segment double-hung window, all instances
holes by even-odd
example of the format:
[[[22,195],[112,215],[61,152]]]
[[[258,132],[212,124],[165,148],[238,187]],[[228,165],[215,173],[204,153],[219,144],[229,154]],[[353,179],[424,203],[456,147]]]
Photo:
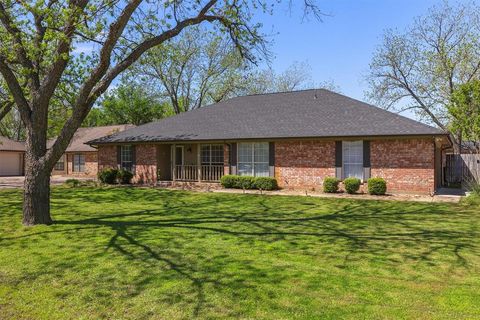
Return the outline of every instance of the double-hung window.
[[[201,164],[204,165],[223,165],[224,161],[224,156],[223,145],[219,144],[203,144],[205,145],[201,145]]]
[[[343,141],[342,145],[343,165],[343,178],[354,177],[363,180],[363,141]]]
[[[65,168],[64,163],[64,157],[66,156],[62,155],[61,157],[55,165],[54,168],[54,170],[59,171],[64,171]]]
[[[257,142],[253,143],[238,143],[238,174],[244,176],[267,177],[269,176],[269,146],[268,142]]]
[[[73,172],[85,172],[85,155],[83,154],[74,154],[73,157]]]
[[[126,170],[130,172],[133,172],[133,149],[131,145],[122,145],[120,149],[120,161],[121,169]]]

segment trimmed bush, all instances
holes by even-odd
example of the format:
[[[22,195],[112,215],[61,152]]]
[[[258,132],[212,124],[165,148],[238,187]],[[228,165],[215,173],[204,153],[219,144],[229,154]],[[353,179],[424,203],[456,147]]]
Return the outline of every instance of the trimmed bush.
[[[361,180],[357,178],[352,177],[348,177],[350,178],[347,178],[343,181],[346,193],[353,194],[355,193],[359,190],[361,182]]]
[[[65,182],[66,185],[70,187],[76,187],[80,186],[80,181],[76,179],[67,179]]]
[[[255,185],[256,189],[263,190],[276,190],[278,187],[277,181],[275,178],[269,177],[259,177],[255,179]]]
[[[237,188],[241,189],[245,189],[247,190],[251,189],[255,189],[255,177],[249,176],[239,176],[237,182]]]
[[[220,180],[221,184],[224,188],[236,188],[236,185],[238,176],[234,175],[226,175],[220,178],[222,179]]]
[[[226,188],[247,189],[247,190],[252,189],[270,190],[274,190],[278,188],[278,185],[276,179],[269,177],[257,177],[257,178],[250,176],[226,175],[221,178],[221,185]]]
[[[116,183],[118,170],[117,169],[107,168],[98,173],[98,178],[102,183],[107,184],[114,184]]]
[[[387,188],[386,181],[382,178],[371,178],[367,180],[368,186],[368,193],[374,195],[385,195]]]
[[[133,173],[132,173],[129,171],[121,169],[122,170],[118,170],[117,175],[117,179],[120,184],[131,184],[131,181],[133,177]]]
[[[328,193],[334,193],[338,192],[340,180],[334,177],[326,177],[323,182],[323,192]]]

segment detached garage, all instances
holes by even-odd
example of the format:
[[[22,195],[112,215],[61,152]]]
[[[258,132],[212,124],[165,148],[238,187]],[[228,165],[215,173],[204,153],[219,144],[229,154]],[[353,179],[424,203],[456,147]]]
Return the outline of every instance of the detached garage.
[[[5,137],[0,137],[0,176],[20,176],[24,174],[24,156],[25,148],[24,143],[12,140]]]

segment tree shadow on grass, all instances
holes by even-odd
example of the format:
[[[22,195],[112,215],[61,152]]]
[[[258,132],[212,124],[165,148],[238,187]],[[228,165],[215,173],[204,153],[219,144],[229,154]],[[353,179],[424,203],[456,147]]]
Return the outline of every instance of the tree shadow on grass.
[[[387,266],[394,267],[403,261],[412,261],[434,267],[439,264],[438,253],[447,254],[454,259],[447,260],[452,268],[470,268],[468,255],[478,251],[477,243],[478,233],[476,227],[468,224],[468,213],[452,212],[452,207],[437,205],[389,202],[317,200],[303,198],[281,199],[282,203],[267,196],[208,196],[188,199],[185,193],[168,192],[149,195],[150,201],[158,201],[158,196],[167,196],[156,209],[106,214],[100,213],[90,217],[77,216],[71,219],[59,219],[54,223],[63,228],[13,237],[0,238],[0,242],[26,237],[58,232],[67,233],[77,230],[108,230],[111,235],[104,253],[112,250],[133,261],[141,261],[148,264],[153,262],[152,269],[160,262],[179,277],[188,280],[196,297],[192,316],[197,317],[206,306],[205,286],[236,288],[240,289],[255,285],[256,279],[267,278],[271,284],[279,284],[289,276],[280,270],[266,276],[265,270],[250,264],[246,273],[235,279],[225,271],[230,263],[239,263],[233,255],[214,257],[209,269],[204,260],[198,261],[188,260],[184,242],[206,236],[222,236],[235,245],[258,250],[259,243],[278,244],[282,254],[288,255],[296,252],[318,254],[319,248],[328,248],[327,254],[343,257],[343,262],[336,266],[343,270],[358,259],[384,259]],[[158,234],[168,234],[170,240],[162,243],[168,250],[159,249],[154,237]],[[186,236],[181,245],[174,243],[176,236]],[[201,256],[207,253],[198,251],[193,253]],[[105,197],[116,196],[106,192]],[[252,259],[261,257],[257,253]],[[146,281],[137,285],[147,285]],[[256,278],[253,282],[248,276]]]

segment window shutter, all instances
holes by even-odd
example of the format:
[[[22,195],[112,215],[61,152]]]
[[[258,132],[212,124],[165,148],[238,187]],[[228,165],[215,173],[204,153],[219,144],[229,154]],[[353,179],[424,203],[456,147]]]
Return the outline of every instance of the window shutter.
[[[233,175],[237,174],[237,143],[232,143],[231,146],[230,158],[231,172]]]
[[[363,158],[364,176],[364,180],[368,180],[370,178],[371,172],[371,168],[370,149],[370,141],[363,140]]]
[[[132,173],[135,174],[136,170],[136,146],[134,145],[131,146],[132,158]]]
[[[335,144],[335,175],[337,179],[342,179],[342,154],[342,141],[336,141]]]
[[[119,170],[121,167],[121,147],[119,144],[117,147],[117,166]]]
[[[269,173],[270,177],[274,177],[275,175],[275,143],[273,142],[269,142]]]

